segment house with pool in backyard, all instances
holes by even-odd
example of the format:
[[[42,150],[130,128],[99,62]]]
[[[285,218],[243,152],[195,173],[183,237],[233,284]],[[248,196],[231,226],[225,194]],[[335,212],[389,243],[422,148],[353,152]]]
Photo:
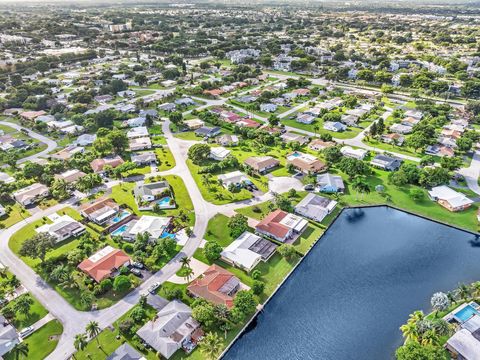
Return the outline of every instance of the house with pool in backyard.
[[[150,183],[138,182],[136,183],[133,191],[139,210],[146,211],[152,210],[156,207],[162,210],[170,209],[174,209],[176,206],[171,187],[167,181],[159,181]]]
[[[442,318],[455,326],[455,333],[445,342],[445,347],[450,353],[453,359],[477,360],[480,359],[480,306],[475,302],[470,302],[461,305]]]

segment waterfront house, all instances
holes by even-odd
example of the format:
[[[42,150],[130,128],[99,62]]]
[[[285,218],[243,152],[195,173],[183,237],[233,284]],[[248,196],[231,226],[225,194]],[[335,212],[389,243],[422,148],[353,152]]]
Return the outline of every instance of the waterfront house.
[[[318,192],[331,193],[335,193],[339,192],[344,193],[345,187],[342,177],[338,175],[335,175],[328,173],[323,174],[317,175],[316,182],[316,189]]]
[[[447,186],[443,185],[432,188],[432,190],[428,191],[429,197],[450,211],[455,212],[464,210],[470,207],[474,202],[463,194],[452,189]]]
[[[113,248],[112,246],[106,246],[106,247],[98,251],[83,261],[78,265],[78,269],[85,273],[98,283],[107,278],[116,276],[116,275],[121,267],[129,265],[131,261],[130,257],[121,250]]]
[[[290,240],[304,231],[308,224],[308,221],[296,215],[277,209],[268,215],[257,224],[255,228],[257,233],[270,237],[278,241],[283,242]]]
[[[295,213],[315,221],[320,222],[329,214],[333,211],[337,204],[337,202],[328,198],[323,197],[312,193],[308,193],[294,208]]]
[[[203,298],[214,304],[224,305],[231,309],[233,306],[233,301],[236,294],[241,288],[240,280],[234,275],[228,271],[217,265],[213,264],[199,277],[193,280],[187,288],[187,292],[192,296],[196,298]]]
[[[154,319],[148,322],[138,330],[136,334],[147,344],[164,358],[168,359],[178,350],[182,348],[189,352],[194,348],[196,344],[204,335],[199,323],[192,316],[192,309],[178,300],[173,300],[157,313]]]
[[[222,260],[234,266],[241,268],[248,272],[249,272],[261,261],[267,261],[272,256],[278,246],[259,236],[246,231],[224,249],[221,253]]]

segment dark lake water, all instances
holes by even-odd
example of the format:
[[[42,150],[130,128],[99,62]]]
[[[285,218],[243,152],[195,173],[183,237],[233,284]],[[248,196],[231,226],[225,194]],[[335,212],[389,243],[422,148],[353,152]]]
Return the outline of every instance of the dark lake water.
[[[235,343],[223,359],[231,360],[276,359],[381,360],[393,358],[395,350],[403,341],[398,327],[407,320],[409,314],[418,308],[429,312],[431,295],[437,291],[449,291],[462,282],[468,283],[480,279],[480,247],[474,245],[477,236],[386,207],[345,210],[296,270],[267,305],[258,317],[254,326]]]

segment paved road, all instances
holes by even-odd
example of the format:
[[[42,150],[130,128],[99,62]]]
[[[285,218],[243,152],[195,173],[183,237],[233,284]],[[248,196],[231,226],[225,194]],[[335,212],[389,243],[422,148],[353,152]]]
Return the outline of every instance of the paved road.
[[[46,144],[47,148],[42,151],[32,155],[18,160],[16,164],[20,164],[25,162],[34,160],[40,157],[47,157],[49,153],[57,147],[57,143],[53,140],[19,125],[14,123],[4,121],[0,121],[0,124],[11,127],[19,131],[23,129],[28,131],[28,136]]]

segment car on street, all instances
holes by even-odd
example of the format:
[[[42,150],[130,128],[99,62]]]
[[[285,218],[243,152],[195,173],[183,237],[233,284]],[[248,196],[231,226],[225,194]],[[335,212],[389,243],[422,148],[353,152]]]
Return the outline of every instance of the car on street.
[[[149,292],[151,293],[155,293],[155,291],[159,288],[161,284],[158,282],[156,282],[152,284],[148,289]]]

